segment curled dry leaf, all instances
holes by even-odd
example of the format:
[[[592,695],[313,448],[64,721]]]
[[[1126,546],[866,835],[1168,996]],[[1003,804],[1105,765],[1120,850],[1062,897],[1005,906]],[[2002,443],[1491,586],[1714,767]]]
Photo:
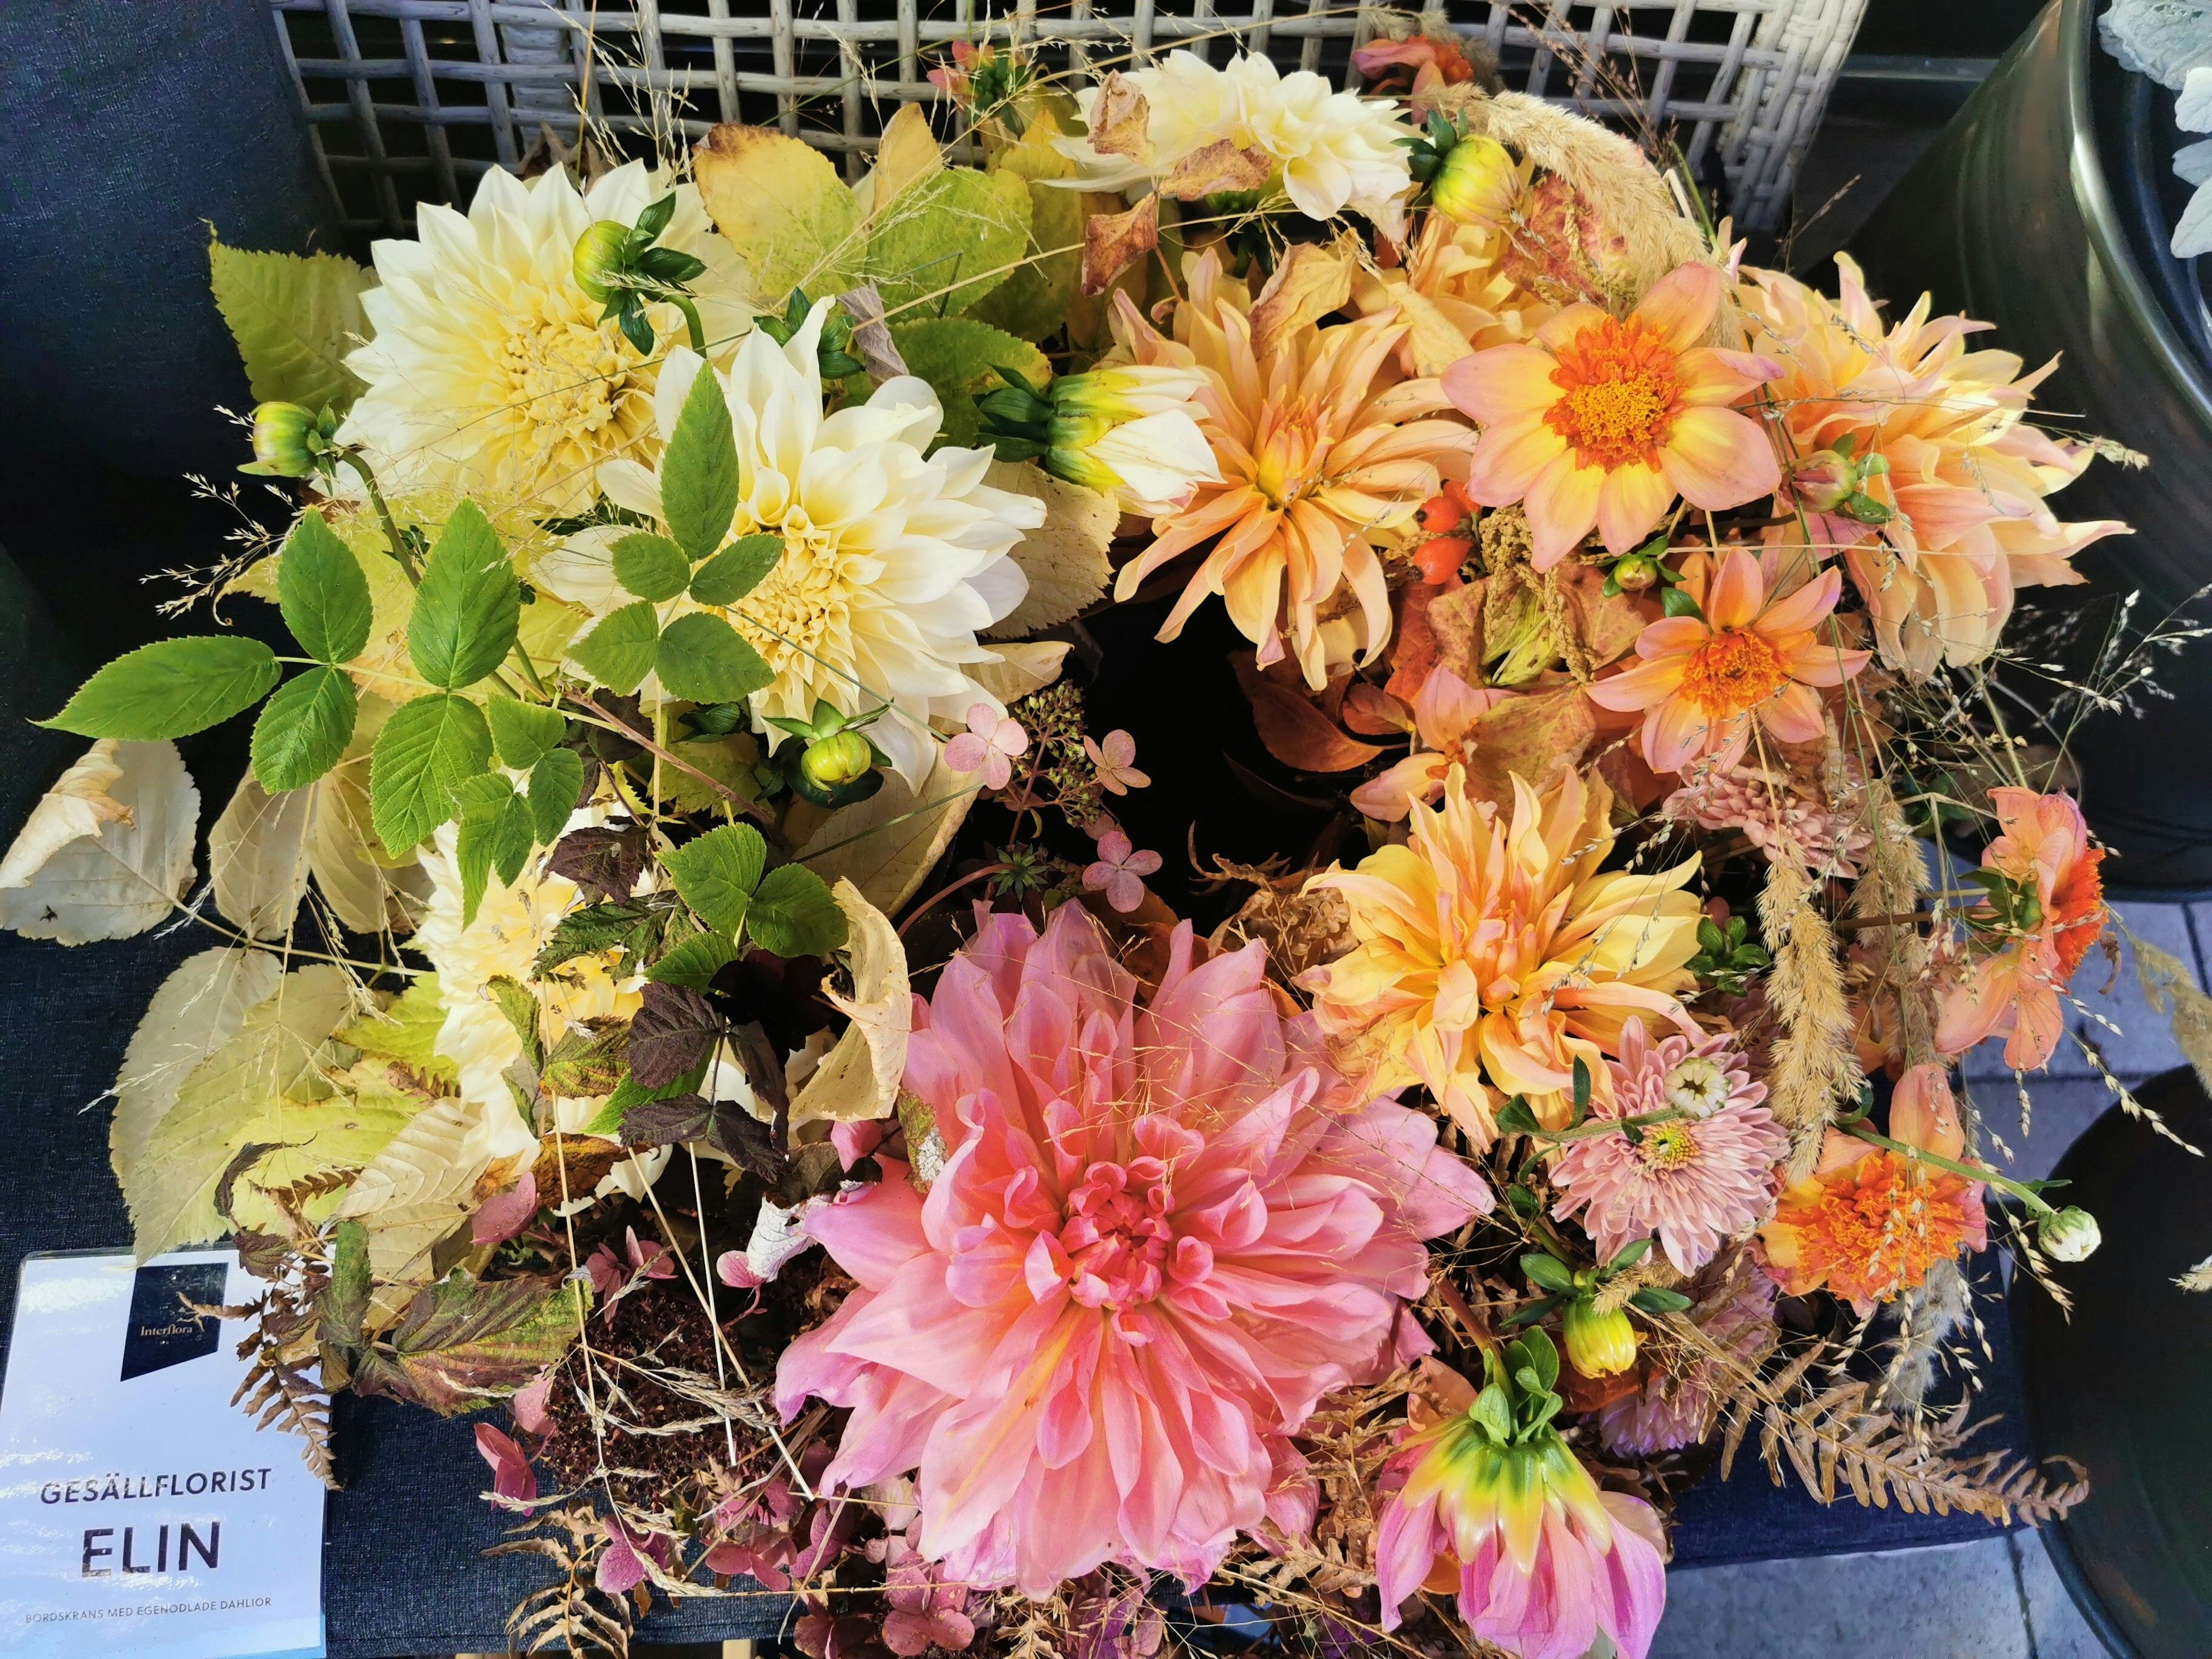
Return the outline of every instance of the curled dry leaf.
[[[969,673],[985,690],[1006,704],[1049,685],[1059,678],[1071,645],[1065,641],[1041,641],[996,644],[1000,661],[969,665]]]
[[[27,936],[70,945],[135,936],[163,920],[191,883],[199,797],[173,742],[122,743],[101,739],[40,801],[0,868],[0,925]]]
[[[1285,337],[1342,308],[1350,301],[1356,258],[1347,244],[1295,244],[1254,301],[1250,314],[1254,354],[1263,359],[1272,353]]]
[[[250,1010],[273,995],[283,971],[276,956],[260,951],[218,946],[188,957],[173,970],[155,993],[131,1038],[114,1085],[117,1103],[111,1126],[110,1154],[119,1184],[130,1188],[155,1128],[173,1104],[186,1079],[236,1035]]]
[[[1342,732],[1300,692],[1273,679],[1257,668],[1255,653],[1243,651],[1231,659],[1237,677],[1253,708],[1255,725],[1263,744],[1274,757],[1297,770],[1319,773],[1340,772],[1355,769],[1384,752],[1379,746],[1357,741]]]
[[[1472,798],[1491,799],[1510,812],[1515,799],[1511,777],[1517,774],[1535,788],[1543,788],[1562,767],[1577,766],[1597,729],[1592,708],[1578,687],[1571,684],[1557,690],[1507,698],[1477,718],[1468,737],[1468,792]]]
[[[839,879],[832,891],[850,927],[847,951],[853,987],[850,997],[826,987],[825,994],[852,1022],[792,1103],[791,1121],[793,1127],[818,1119],[854,1122],[884,1116],[892,1109],[904,1068],[911,1019],[911,998],[904,947],[887,916],[867,901],[849,880]]]
[[[1152,193],[1123,213],[1093,215],[1085,224],[1085,246],[1080,284],[1084,295],[1103,295],[1116,277],[1158,246],[1158,198]]]
[[[863,363],[871,384],[877,386],[909,372],[891,336],[886,322],[884,304],[875,283],[868,282],[838,296],[839,305],[854,325],[849,349]]]
[[[1109,72],[1092,106],[1088,131],[1091,149],[1103,155],[1125,155],[1142,163],[1148,161],[1153,152],[1149,136],[1149,107],[1146,96],[1137,87],[1117,72]]]
[[[631,1154],[622,1142],[593,1135],[556,1133],[544,1137],[530,1173],[546,1203],[562,1204],[563,1193],[568,1194],[568,1203],[592,1194],[612,1170]]]
[[[1034,497],[1046,504],[1045,523],[1025,535],[1012,551],[1028,580],[1028,591],[1017,608],[988,633],[987,638],[1016,638],[1070,620],[1103,596],[1112,572],[1109,552],[1120,516],[1119,504],[1107,495],[1050,476],[1033,461],[992,463],[985,477],[992,487]]]
[[[248,769],[209,836],[210,870],[216,902],[222,914],[255,939],[276,941],[289,935],[309,878],[307,837],[312,823],[316,791],[312,786],[271,797]]]
[[[799,860],[833,885],[841,878],[850,881],[870,903],[894,914],[917,890],[944,854],[973,805],[978,789],[973,776],[948,770],[940,752],[920,792],[911,792],[896,773],[888,775],[884,787],[868,799],[835,812],[799,850]]]
[[[1263,149],[1240,148],[1232,139],[1222,138],[1188,153],[1176,162],[1161,181],[1161,192],[1182,201],[1191,201],[1215,192],[1257,191],[1267,183],[1273,169],[1272,160]]]

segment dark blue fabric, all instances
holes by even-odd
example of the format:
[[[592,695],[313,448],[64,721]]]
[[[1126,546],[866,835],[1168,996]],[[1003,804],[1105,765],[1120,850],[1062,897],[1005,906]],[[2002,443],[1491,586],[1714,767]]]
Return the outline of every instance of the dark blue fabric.
[[[284,63],[269,0],[73,0],[65,7],[13,0],[0,5],[0,106],[9,115],[0,171],[0,442],[52,457],[94,456],[142,476],[222,469],[236,461],[239,436],[213,407],[249,408],[251,394],[207,286],[209,226],[233,246],[298,252],[339,246],[332,210],[314,174],[298,92]]]

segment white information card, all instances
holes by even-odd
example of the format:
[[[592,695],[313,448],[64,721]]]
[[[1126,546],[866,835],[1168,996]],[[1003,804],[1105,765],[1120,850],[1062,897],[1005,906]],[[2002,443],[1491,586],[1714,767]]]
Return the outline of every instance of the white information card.
[[[129,1654],[138,1659],[244,1659],[245,1656],[322,1656],[321,1559],[325,1493],[288,1432],[257,1430],[231,1400],[246,1366],[235,1353],[244,1327],[194,1316],[185,1305],[246,1302],[258,1287],[227,1250],[179,1253],[137,1267],[128,1253],[29,1257],[24,1261],[0,1407],[0,1654],[71,1659]]]

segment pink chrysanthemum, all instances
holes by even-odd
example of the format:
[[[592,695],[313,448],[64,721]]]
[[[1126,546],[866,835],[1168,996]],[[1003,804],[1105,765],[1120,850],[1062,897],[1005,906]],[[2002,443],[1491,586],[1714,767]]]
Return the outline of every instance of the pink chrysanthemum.
[[[1788,1135],[1761,1105],[1766,1085],[1751,1081],[1742,1054],[1725,1035],[1695,1043],[1677,1034],[1652,1045],[1639,1018],[1624,1026],[1619,1060],[1610,1060],[1614,1099],[1593,1104],[1600,1116],[1631,1116],[1676,1107],[1686,1118],[1646,1127],[1632,1144],[1626,1133],[1599,1135],[1570,1143],[1551,1172],[1554,1184],[1568,1191],[1553,1213],[1562,1220],[1578,1213],[1602,1261],[1636,1240],[1655,1237],[1677,1272],[1692,1273],[1709,1261],[1726,1237],[1755,1228],[1771,1212],[1777,1185],[1775,1167],[1789,1149]]]
[[[1623,1457],[1643,1457],[1698,1443],[1711,1432],[1724,1394],[1737,1385],[1728,1371],[1711,1359],[1689,1358],[1682,1376],[1656,1367],[1638,1393],[1601,1409],[1597,1426],[1608,1450]],[[1773,1339],[1772,1310],[1778,1294],[1773,1280],[1763,1273],[1745,1273],[1735,1290],[1707,1315],[1701,1308],[1691,1313],[1706,1337],[1748,1365]]]
[[[853,1488],[919,1469],[918,1547],[961,1581],[1043,1594],[1108,1562],[1173,1571],[1194,1586],[1212,1573],[1237,1534],[1260,1527],[1287,1442],[1326,1391],[1380,1376],[1428,1346],[1401,1306],[1427,1288],[1425,1241],[1494,1204],[1480,1176],[1436,1145],[1433,1121],[1384,1100],[1360,1103],[1328,1066],[1310,1018],[1284,1021],[1265,982],[1261,945],[1194,965],[1191,928],[1176,927],[1163,981],[1146,1004],[1080,906],[1066,905],[1040,936],[1020,915],[994,915],[943,973],[933,1001],[917,1000],[903,1086],[930,1106],[950,1157],[924,1197],[895,1162],[882,1181],[811,1215],[806,1226],[861,1287],[782,1356],[775,1392],[787,1416],[811,1394],[853,1410],[824,1484]]]

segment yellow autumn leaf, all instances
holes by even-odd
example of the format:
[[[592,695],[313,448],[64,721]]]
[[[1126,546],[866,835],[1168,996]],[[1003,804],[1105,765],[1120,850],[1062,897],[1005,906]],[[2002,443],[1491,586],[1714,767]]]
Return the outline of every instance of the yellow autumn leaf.
[[[694,151],[694,176],[716,227],[747,264],[761,302],[778,311],[792,289],[803,287],[812,298],[842,291],[854,284],[866,246],[860,206],[829,159],[800,141],[762,127],[726,124],[714,127]]]
[[[852,1021],[792,1103],[790,1121],[793,1127],[812,1121],[859,1121],[883,1116],[890,1110],[902,1075],[911,1023],[911,998],[905,949],[891,923],[849,880],[839,878],[832,891],[848,923],[848,957],[853,988],[850,997],[827,987],[826,997]]]
[[[1032,460],[1017,463],[993,462],[986,479],[993,487],[1036,497],[1044,502],[1048,513],[1044,524],[1024,536],[1011,554],[1028,578],[1028,590],[1019,605],[991,629],[986,637],[1013,639],[1068,620],[1103,597],[1112,574],[1109,551],[1121,513],[1113,498],[1048,475]]]
[[[802,845],[798,860],[828,882],[849,881],[868,902],[886,913],[894,913],[912,896],[946,850],[973,804],[979,786],[974,775],[952,772],[944,765],[941,750],[919,793],[910,791],[896,772],[888,774],[884,787],[870,799],[834,812]]]

